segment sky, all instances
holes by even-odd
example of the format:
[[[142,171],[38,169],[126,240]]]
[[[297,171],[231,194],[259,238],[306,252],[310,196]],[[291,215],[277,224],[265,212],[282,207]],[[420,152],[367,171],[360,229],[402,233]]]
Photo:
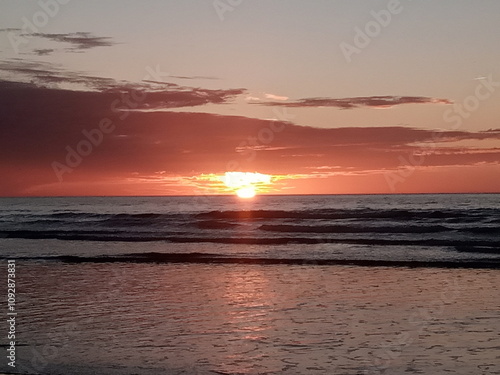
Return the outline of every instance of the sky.
[[[147,195],[233,194],[238,188],[251,186],[258,194],[348,194],[500,192],[500,47],[500,3],[496,0],[347,0],[182,0],[105,0],[2,0],[0,8],[0,196]]]

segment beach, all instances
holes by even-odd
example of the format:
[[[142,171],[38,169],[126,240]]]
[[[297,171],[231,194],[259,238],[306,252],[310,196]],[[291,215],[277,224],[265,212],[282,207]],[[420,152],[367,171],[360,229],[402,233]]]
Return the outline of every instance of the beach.
[[[338,266],[165,264],[159,265],[118,263],[113,265],[92,263],[76,264],[19,263],[19,315],[18,368],[22,373],[63,374],[385,374],[418,373],[491,374],[500,373],[500,294],[497,287],[500,280],[500,274],[495,270],[440,269]]]

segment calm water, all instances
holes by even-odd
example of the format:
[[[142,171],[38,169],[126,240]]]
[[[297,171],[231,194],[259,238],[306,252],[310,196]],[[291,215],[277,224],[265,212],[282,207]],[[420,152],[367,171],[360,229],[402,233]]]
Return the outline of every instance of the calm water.
[[[16,260],[17,326],[17,372],[25,374],[117,374],[253,374],[389,374],[422,373],[489,374],[500,373],[500,292],[499,251],[500,195],[401,195],[397,196],[340,196],[262,197],[248,202],[229,197],[193,198],[47,198],[0,199],[0,257]],[[0,361],[0,371],[10,371],[5,358]],[[0,297],[5,300],[5,288]]]

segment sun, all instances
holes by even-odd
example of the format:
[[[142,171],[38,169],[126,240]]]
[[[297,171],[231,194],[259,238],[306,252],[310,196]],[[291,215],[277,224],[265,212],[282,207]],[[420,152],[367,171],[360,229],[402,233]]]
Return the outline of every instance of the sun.
[[[225,185],[226,189],[235,193],[238,197],[247,199],[255,197],[259,193],[266,190],[266,189],[271,183],[272,176],[254,172],[236,172],[227,172],[218,178]]]
[[[237,196],[240,198],[248,199],[251,198],[255,197],[256,193],[256,191],[254,187],[252,186],[247,186],[238,189],[235,191]]]

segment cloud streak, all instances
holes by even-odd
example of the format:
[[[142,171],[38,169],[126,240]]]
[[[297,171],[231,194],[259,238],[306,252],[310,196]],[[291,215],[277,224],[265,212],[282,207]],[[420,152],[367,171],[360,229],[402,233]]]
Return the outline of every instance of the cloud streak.
[[[80,98],[84,101],[91,97],[99,97],[106,102],[113,102],[116,98],[126,94],[147,95],[149,100],[140,103],[133,107],[129,106],[129,110],[156,110],[198,106],[206,104],[223,104],[232,100],[237,96],[244,93],[245,89],[207,89],[182,86],[173,83],[148,80],[138,83],[118,81],[112,79],[87,75],[82,73],[65,70],[46,63],[14,60],[0,61],[0,71],[9,74],[23,82],[0,81],[0,90],[17,88],[28,95],[36,95],[43,91],[48,97],[57,96],[65,91],[69,98]],[[62,85],[72,85],[79,89],[86,89],[84,91],[61,89]],[[92,95],[85,92],[89,90],[95,91]],[[96,109],[100,108],[99,103],[94,103]],[[94,110],[90,106],[89,111]]]
[[[56,50],[52,49],[34,49],[33,52],[35,55],[42,56],[53,54],[52,53]]]
[[[399,105],[410,104],[452,104],[452,100],[417,96],[371,96],[367,97],[337,98],[306,98],[293,101],[271,101],[258,103],[258,104],[270,106],[301,107],[333,107],[343,109],[351,109],[367,107],[368,108],[387,108]]]
[[[41,33],[23,34],[22,36],[36,37],[62,43],[67,43],[71,45],[70,50],[73,51],[80,51],[98,47],[105,47],[112,46],[117,43],[113,42],[110,37],[103,37],[95,36],[88,32],[77,32],[73,33],[55,34],[45,33]]]
[[[25,54],[31,54],[41,56],[49,55],[55,52],[59,52],[63,51],[68,52],[84,52],[91,49],[101,47],[108,47],[118,44],[111,39],[111,37],[100,36],[96,36],[89,32],[57,33],[43,33],[39,32],[35,33],[27,33],[18,28],[2,28],[0,32],[9,32],[9,38],[16,36],[18,42],[22,45],[26,44],[29,40],[35,40],[39,42],[46,40],[57,44],[70,45],[62,49],[55,46],[50,46],[50,48],[34,48],[30,50],[30,46],[26,47],[28,49],[22,53]]]
[[[219,80],[219,78],[211,76],[185,76],[175,75],[171,75],[170,77],[178,79],[187,80]]]

